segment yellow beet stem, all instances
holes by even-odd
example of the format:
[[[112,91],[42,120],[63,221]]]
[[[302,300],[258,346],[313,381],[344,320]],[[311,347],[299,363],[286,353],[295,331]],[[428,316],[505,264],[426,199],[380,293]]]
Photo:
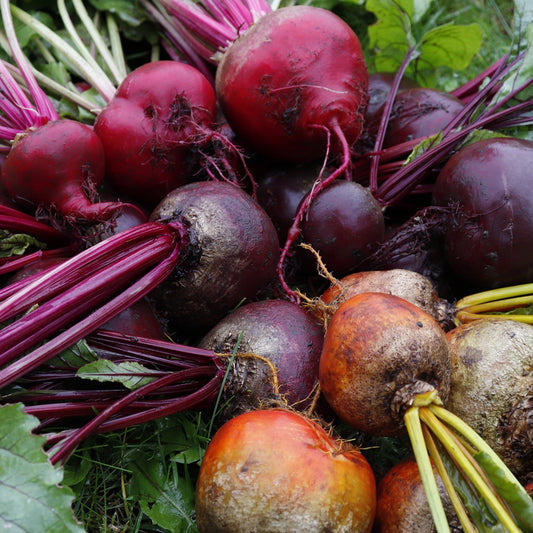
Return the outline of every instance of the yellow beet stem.
[[[469,295],[459,300],[456,304],[456,309],[461,310],[476,305],[492,302],[499,300],[513,298],[520,296],[531,295],[533,292],[533,283],[526,284],[518,285],[494,289]]]
[[[438,489],[435,477],[428,453],[422,430],[419,415],[419,407],[415,405],[406,410],[404,417],[404,422],[407,429],[413,450],[420,472],[421,477],[437,532],[442,533],[450,532],[450,530]]]
[[[454,487],[446,469],[431,433],[427,427],[422,426],[424,437],[431,457],[442,480],[451,501],[452,505],[456,512],[459,520],[465,533],[477,533],[477,529],[472,523],[462,502]]]
[[[420,407],[420,420],[426,424],[436,436],[454,460],[464,472],[466,476],[476,488],[491,508],[504,527],[511,533],[520,533],[521,531],[508,511],[501,503],[493,491],[492,487],[488,485],[452,437],[449,429],[439,421],[432,407]],[[445,410],[441,407],[437,407],[441,416]],[[485,448],[489,446],[485,444]]]

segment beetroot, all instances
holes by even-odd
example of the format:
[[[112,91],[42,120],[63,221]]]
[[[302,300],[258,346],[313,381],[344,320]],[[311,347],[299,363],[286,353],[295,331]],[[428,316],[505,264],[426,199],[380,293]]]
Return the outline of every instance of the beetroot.
[[[95,132],[102,141],[105,153],[106,179],[119,194],[124,194],[142,204],[151,208],[174,188],[190,181],[198,169],[198,156],[215,121],[215,94],[211,85],[202,73],[187,64],[167,60],[145,64],[131,72],[119,86],[113,99],[98,116],[94,128]]]
[[[417,87],[401,91],[396,96],[388,123],[383,145],[385,147],[397,145],[408,141],[433,135],[444,129],[459,112],[464,108],[464,104],[456,97],[446,92],[434,89]]]
[[[294,6],[279,9],[264,15],[226,50],[217,68],[216,89],[223,113],[238,136],[259,153],[281,160],[301,163],[317,159],[328,150],[330,134],[333,141],[332,148],[337,152],[343,152],[343,143],[353,144],[362,132],[364,110],[368,99],[368,74],[358,37],[344,21],[330,11],[308,6]]]
[[[88,221],[106,220],[119,205],[115,202],[97,203],[97,189],[104,179],[105,165],[102,143],[89,126],[72,120],[64,119],[50,122],[32,131],[27,132],[15,142],[2,168],[2,186],[8,195],[25,208],[51,207],[66,217]]]
[[[319,193],[311,204],[302,225],[302,239],[319,252],[328,269],[336,275],[342,275],[352,270],[360,263],[362,259],[370,255],[384,238],[385,232],[385,224],[382,211],[378,203],[367,188],[353,181],[337,180]]]
[[[531,245],[531,237],[533,230],[533,191],[530,185],[531,167],[533,163],[533,141],[502,137],[483,140],[467,145],[450,158],[438,176],[433,197],[436,205],[453,207],[453,215],[445,235],[446,257],[451,267],[458,277],[479,288],[492,288],[529,282],[533,280],[533,249]]]
[[[369,82],[368,86],[369,96],[369,101],[365,113],[365,129],[367,123],[372,123],[379,119],[384,104],[390,92],[395,75],[393,72],[374,72],[369,75]],[[408,89],[417,87],[417,83],[413,80],[404,76],[401,80],[398,88],[398,92]]]
[[[167,279],[156,288],[153,295],[157,309],[167,317],[171,326],[183,333],[204,332],[211,327],[243,299],[254,297],[257,291],[272,280],[279,253],[279,243],[273,223],[261,207],[247,194],[235,186],[220,182],[198,182],[189,184],[174,190],[161,201],[151,214],[151,220],[166,222],[177,220],[186,227],[186,237],[188,242],[178,269]]]
[[[298,409],[302,409],[309,404],[313,390],[317,384],[319,359],[322,347],[323,335],[321,323],[297,304],[282,300],[272,299],[249,303],[239,308],[224,318],[207,333],[199,343],[200,348],[211,349],[216,353],[224,353],[230,355],[236,350],[237,354],[233,363],[233,371],[229,374],[227,387],[225,393],[230,401],[225,411],[227,417],[264,405],[269,400],[276,402],[284,401]],[[276,371],[276,376],[272,376],[272,368],[258,357],[266,358]],[[252,357],[243,357],[239,355],[245,353]],[[277,380],[277,388],[272,385]]]

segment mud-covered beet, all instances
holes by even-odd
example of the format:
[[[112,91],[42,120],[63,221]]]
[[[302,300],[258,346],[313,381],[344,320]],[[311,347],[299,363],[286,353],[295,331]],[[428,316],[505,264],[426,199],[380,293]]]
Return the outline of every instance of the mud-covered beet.
[[[533,475],[533,326],[501,317],[481,319],[458,327],[447,333],[452,359],[452,384],[446,407],[478,432],[523,483]]]
[[[369,189],[354,181],[337,180],[320,192],[312,202],[305,218],[302,223],[302,238],[304,242],[311,245],[320,255],[329,271],[337,275],[342,275],[354,270],[358,263],[373,252],[384,238],[385,230],[385,224],[381,208]]]
[[[440,297],[430,279],[416,272],[403,269],[392,269],[388,270],[363,271],[349,274],[330,286],[321,296],[321,301],[328,307],[320,309],[323,315],[331,315],[344,302],[351,297],[364,292],[380,292],[397,296],[413,303],[432,316],[443,328],[448,329],[450,325],[453,308],[448,302]]]
[[[279,402],[281,395],[287,403],[298,409],[307,407],[318,379],[318,367],[323,339],[323,332],[321,324],[316,318],[297,304],[284,300],[273,299],[249,303],[237,309],[223,319],[204,336],[199,347],[230,355],[236,350],[237,354],[234,360],[232,372],[228,373],[228,379],[224,394],[230,402],[226,411],[226,416],[235,414],[259,407],[272,400]],[[268,359],[275,369],[279,389],[278,394],[274,392],[272,369],[268,364],[254,355]]]
[[[244,413],[229,420],[216,432],[208,447],[200,468],[196,489],[196,516],[199,533],[276,533],[303,532],[370,533],[375,514],[376,500],[375,477],[369,464],[359,449],[349,443],[337,439],[316,422],[293,411],[278,409],[263,409]]]
[[[171,329],[186,335],[203,334],[243,300],[251,298],[274,277],[279,254],[279,242],[274,225],[263,209],[246,193],[234,185],[225,182],[208,181],[193,183],[177,188],[165,197],[150,215],[151,220],[165,222],[178,221],[185,226],[188,242],[184,255],[179,266],[151,295],[157,310],[167,320]]]
[[[451,366],[450,355],[444,332],[430,315],[412,303],[391,294],[369,292],[354,296],[340,306],[329,322],[324,341],[319,368],[319,380],[325,399],[339,417],[360,431],[379,436],[393,436],[405,433],[403,414],[418,393],[436,390],[444,402],[448,395],[451,377]]]
[[[481,140],[466,146],[453,155],[441,170],[435,184],[433,200],[436,205],[451,207],[453,211],[445,238],[446,258],[457,277],[481,289],[485,289],[531,282],[533,278],[533,247],[530,242],[533,231],[533,189],[531,185],[531,169],[533,165],[533,141],[504,137]]]

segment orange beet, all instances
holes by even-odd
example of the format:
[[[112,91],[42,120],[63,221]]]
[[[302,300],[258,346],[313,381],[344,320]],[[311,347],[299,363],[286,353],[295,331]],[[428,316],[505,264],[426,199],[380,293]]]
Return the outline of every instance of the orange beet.
[[[202,463],[197,483],[196,498],[197,525],[200,532],[253,532],[286,533],[292,531],[320,532],[327,531],[358,533],[371,531],[374,518],[376,502],[376,488],[374,475],[369,464],[360,451],[348,443],[333,438],[317,423],[295,412],[279,409],[266,409],[246,412],[226,422],[214,436],[208,447]]]
[[[445,402],[449,392],[451,373],[450,353],[444,332],[434,318],[414,304],[394,295],[375,292],[357,294],[344,302],[331,317],[325,337],[319,367],[319,379],[324,397],[339,417],[357,429],[377,436],[392,436],[404,433],[403,415],[417,394],[436,390],[440,398]]]
[[[377,510],[373,533],[402,533],[406,532],[415,533],[435,533],[435,527],[417,463],[413,456],[401,461],[392,467],[379,482],[377,490]],[[438,489],[444,505],[446,515],[451,525],[458,525],[458,521],[443,483],[433,467],[436,475]]]

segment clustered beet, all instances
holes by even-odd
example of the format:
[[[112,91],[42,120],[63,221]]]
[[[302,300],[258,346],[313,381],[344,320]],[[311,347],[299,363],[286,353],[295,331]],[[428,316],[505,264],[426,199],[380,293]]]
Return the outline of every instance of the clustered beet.
[[[530,375],[530,324],[510,331],[505,318],[463,323],[453,303],[474,287],[479,291],[533,282],[533,188],[528,186],[533,157],[533,141],[496,134],[477,140],[476,130],[531,124],[531,100],[486,109],[512,64],[490,71],[474,93],[418,87],[416,81],[390,73],[368,73],[359,38],[342,19],[329,10],[303,5],[274,9],[259,0],[254,13],[236,0],[243,19],[219,32],[229,19],[203,5],[177,1],[170,11],[183,31],[201,34],[194,48],[210,66],[204,71],[184,62],[161,60],[141,66],[125,77],[91,126],[59,117],[44,94],[30,89],[33,103],[22,93],[0,104],[13,133],[0,175],[6,205],[0,206],[0,225],[6,241],[23,233],[27,247],[1,261],[0,321],[0,393],[20,383],[46,379],[46,395],[24,392],[28,412],[40,418],[43,427],[64,422],[71,428],[46,435],[53,463],[64,462],[87,435],[126,427],[185,409],[214,409],[221,426],[207,451],[198,480],[197,512],[199,531],[245,531],[266,524],[273,532],[317,522],[323,530],[390,531],[399,519],[359,450],[323,431],[321,417],[346,424],[365,436],[390,437],[412,435],[414,411],[424,422],[444,405],[472,422],[483,438],[488,438],[523,484],[531,478],[531,380],[526,378],[516,390],[504,383],[501,407],[483,411],[503,376]],[[135,363],[150,380],[133,392],[84,384],[74,402],[80,364],[61,353],[85,339],[101,358],[114,364]],[[420,486],[421,474],[434,521],[443,520],[442,512],[430,497],[425,469],[401,471],[413,461],[400,464],[384,480],[408,479],[416,508],[399,514],[407,525],[420,513],[430,516]],[[487,373],[504,365],[502,341],[506,353],[518,345],[517,368],[509,366],[493,386]],[[301,490],[290,491],[283,453],[298,467]],[[478,327],[495,353],[467,343],[466,335]],[[296,459],[305,450],[323,478],[319,484]],[[524,509],[512,509],[518,523],[527,522],[529,499],[521,500]],[[35,120],[20,120],[15,108],[35,108]],[[475,368],[490,390],[474,389]],[[362,509],[358,515],[342,499],[347,493]],[[488,504],[503,523],[510,514]],[[1,93],[15,81],[6,70]],[[466,407],[458,392],[472,395]],[[411,157],[421,142],[426,149]],[[446,282],[446,300],[439,291]]]

